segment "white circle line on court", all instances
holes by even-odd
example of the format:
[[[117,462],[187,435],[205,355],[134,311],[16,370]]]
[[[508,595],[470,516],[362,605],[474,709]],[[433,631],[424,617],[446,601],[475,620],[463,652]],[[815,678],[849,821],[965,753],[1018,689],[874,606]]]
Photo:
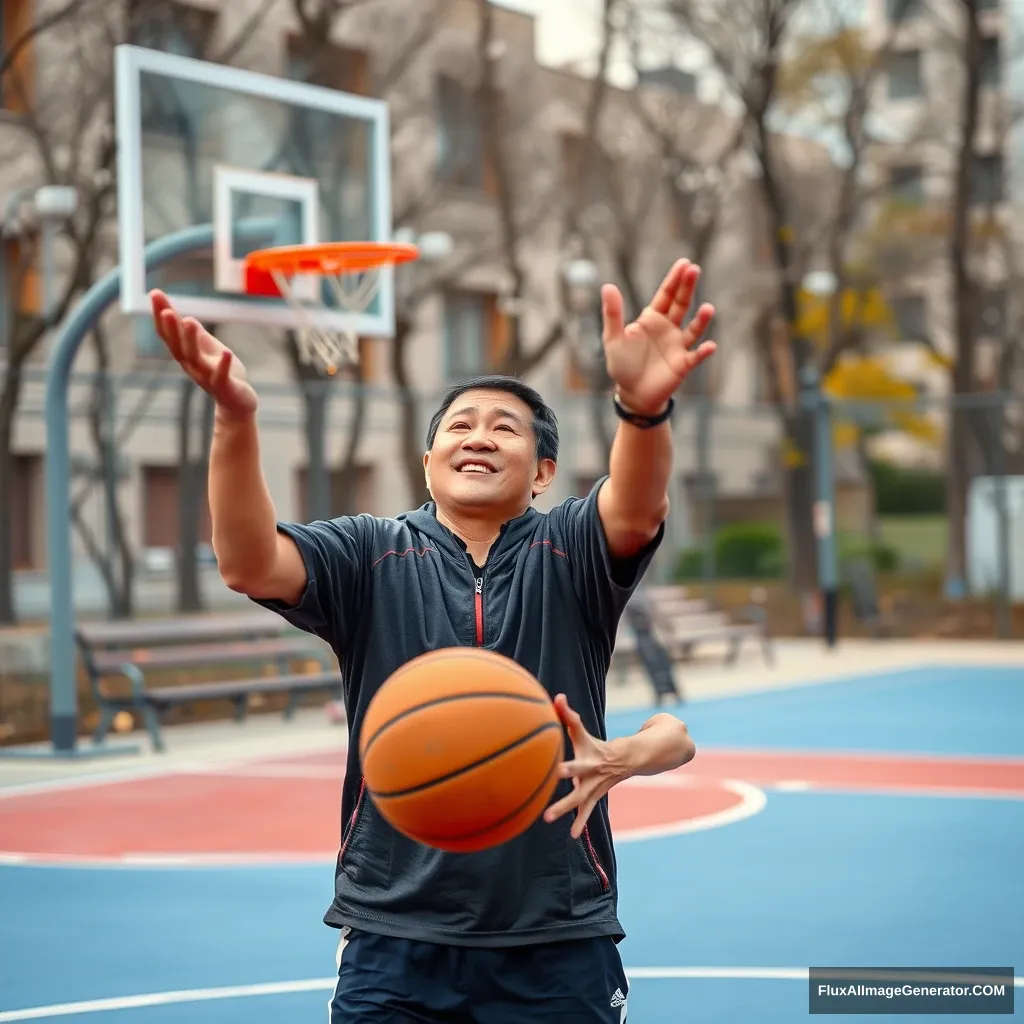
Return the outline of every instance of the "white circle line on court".
[[[333,990],[337,983],[337,977],[318,979],[180,990],[64,1003],[0,1011],[0,1024],[10,1024],[14,1022],[146,1008],[165,1005],[194,1003],[218,1000],[261,997]],[[630,980],[778,980],[807,981],[809,974],[808,968],[756,967],[627,967],[625,973]],[[1014,988],[1024,988],[1024,977],[1013,977]]]
[[[299,854],[282,852],[240,853],[130,853],[107,856],[64,854],[42,854],[0,850],[0,866],[23,867],[137,869],[176,868],[181,869],[267,867],[291,867],[330,864],[336,861],[336,852]],[[739,797],[739,802],[723,810],[695,817],[613,832],[613,839],[616,844],[650,840],[723,827],[749,818],[763,810],[768,800],[764,791],[746,782],[724,779],[715,781],[720,788]],[[664,780],[654,777],[632,780],[624,784],[633,788],[649,787],[700,788],[701,780],[686,779]]]
[[[764,809],[767,799],[765,792],[745,781],[719,779],[722,788],[740,797],[739,803],[720,811],[693,818],[659,825],[635,828],[612,834],[615,843],[627,843],[707,830],[733,824],[751,817]]]

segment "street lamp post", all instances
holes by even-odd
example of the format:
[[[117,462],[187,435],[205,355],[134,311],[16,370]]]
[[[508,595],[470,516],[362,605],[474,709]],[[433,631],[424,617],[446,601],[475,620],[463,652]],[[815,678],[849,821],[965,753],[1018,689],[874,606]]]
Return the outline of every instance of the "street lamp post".
[[[801,372],[801,388],[804,405],[812,419],[815,480],[815,497],[812,516],[817,546],[818,581],[822,602],[822,622],[823,638],[828,647],[834,647],[837,641],[838,583],[835,531],[836,519],[831,404],[821,385],[820,373],[812,363],[807,363]],[[811,272],[801,282],[805,291],[824,299],[833,295],[838,283],[830,271]]]

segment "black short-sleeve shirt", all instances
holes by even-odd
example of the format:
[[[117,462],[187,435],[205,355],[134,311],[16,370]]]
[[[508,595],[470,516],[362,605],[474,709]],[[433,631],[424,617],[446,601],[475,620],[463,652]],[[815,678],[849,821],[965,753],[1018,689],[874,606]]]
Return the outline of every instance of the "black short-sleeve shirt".
[[[593,812],[581,840],[570,838],[571,815],[549,825],[540,820],[508,844],[476,853],[449,854],[416,843],[393,830],[366,795],[357,754],[362,714],[379,687],[404,663],[429,650],[475,644],[511,657],[538,678],[552,696],[562,691],[591,734],[605,739],[605,683],[621,614],[661,542],[664,527],[641,554],[624,562],[611,558],[598,513],[597,496],[603,480],[584,498],[570,498],[545,514],[532,508],[504,525],[482,568],[474,567],[463,542],[437,520],[433,503],[390,520],[363,515],[304,525],[281,524],[279,528],[294,539],[305,562],[309,583],[294,608],[272,601],[258,602],[332,645],[343,673],[350,731],[334,899],[324,921],[389,935],[461,945],[508,945],[623,934],[617,915],[616,867],[606,797]],[[568,780],[560,783],[556,799],[572,787]]]

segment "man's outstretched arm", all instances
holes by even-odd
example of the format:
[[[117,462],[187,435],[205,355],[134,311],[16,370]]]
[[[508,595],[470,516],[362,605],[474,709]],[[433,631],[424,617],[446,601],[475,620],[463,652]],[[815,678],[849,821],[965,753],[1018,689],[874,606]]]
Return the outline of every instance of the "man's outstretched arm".
[[[697,343],[715,312],[712,306],[703,304],[690,324],[683,325],[700,272],[696,266],[683,259],[672,267],[651,303],[632,324],[624,325],[622,295],[611,285],[603,289],[605,361],[620,404],[630,412],[655,419],[665,411],[684,377],[717,349],[713,342]],[[626,558],[638,553],[653,540],[669,512],[669,484],[674,459],[671,424],[667,421],[645,429],[620,420],[610,453],[609,474],[598,497],[598,510],[611,555]]]
[[[208,493],[213,531],[213,546],[221,576],[228,587],[256,599],[275,600],[291,606],[298,602],[307,586],[307,571],[296,543],[277,529],[276,511],[262,470],[256,413],[258,396],[246,378],[244,367],[233,353],[192,318],[181,319],[164,294],[157,291],[151,297],[155,328],[182,369],[215,400],[216,409],[209,465]]]

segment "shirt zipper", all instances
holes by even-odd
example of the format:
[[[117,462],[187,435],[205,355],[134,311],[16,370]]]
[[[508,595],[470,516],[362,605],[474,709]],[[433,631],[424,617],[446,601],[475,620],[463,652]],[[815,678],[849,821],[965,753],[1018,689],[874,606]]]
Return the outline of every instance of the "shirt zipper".
[[[484,640],[483,598],[483,579],[482,574],[475,577],[475,609],[476,643],[479,646],[483,646]]]

